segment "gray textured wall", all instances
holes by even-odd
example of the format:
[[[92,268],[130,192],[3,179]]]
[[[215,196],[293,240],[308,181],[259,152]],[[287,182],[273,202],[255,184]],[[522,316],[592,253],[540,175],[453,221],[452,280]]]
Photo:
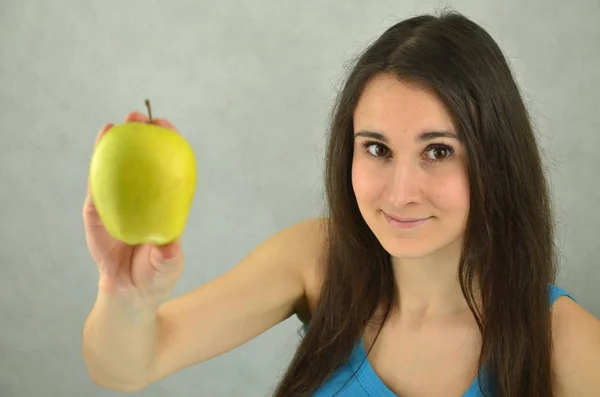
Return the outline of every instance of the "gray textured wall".
[[[285,2],[273,0],[247,1],[29,1],[1,0],[0,11],[0,397],[77,396],[106,397],[119,395],[92,385],[80,356],[81,329],[96,294],[97,272],[86,250],[80,214],[94,134],[106,122],[120,122],[129,110],[143,110],[143,98],[152,98],[155,116],[169,118],[191,142],[198,158],[199,186],[184,239],[187,267],[175,293],[182,293],[225,272],[268,235],[293,222],[319,214],[322,207],[322,165],[326,119],[347,60],[399,18],[436,10],[447,2],[338,0]],[[547,157],[557,205],[562,256],[560,285],[574,293],[584,307],[600,318],[600,274],[597,261],[600,187],[598,183],[600,131],[600,2],[596,0],[479,1],[455,0],[447,4],[478,21],[494,36],[508,55],[533,113]],[[267,396],[291,357],[298,340],[295,331],[300,322],[294,317],[234,351],[171,376],[141,392],[141,396]]]

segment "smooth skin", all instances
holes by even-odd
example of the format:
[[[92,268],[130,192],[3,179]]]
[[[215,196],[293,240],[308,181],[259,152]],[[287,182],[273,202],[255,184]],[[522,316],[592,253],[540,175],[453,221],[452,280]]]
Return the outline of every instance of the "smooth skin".
[[[135,392],[186,367],[203,362],[237,348],[295,314],[306,324],[318,302],[323,273],[319,260],[326,242],[321,230],[323,218],[312,218],[291,225],[267,238],[226,273],[174,299],[167,299],[185,266],[180,241],[164,247],[145,245],[132,247],[111,238],[102,226],[88,193],[83,210],[87,244],[100,272],[98,299],[84,326],[83,355],[92,380],[102,387],[128,392]],[[552,321],[559,397],[596,397],[600,388],[600,322],[575,302],[563,296],[554,304]],[[127,116],[126,121],[147,121],[142,113],[134,112]],[[122,371],[110,371],[111,364],[126,360]],[[168,120],[157,119],[152,121],[176,129]],[[111,125],[107,125],[99,132],[98,141]]]

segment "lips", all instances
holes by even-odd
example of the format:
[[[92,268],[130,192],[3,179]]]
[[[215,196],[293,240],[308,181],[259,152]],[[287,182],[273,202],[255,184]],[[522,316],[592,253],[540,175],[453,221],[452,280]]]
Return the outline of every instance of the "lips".
[[[394,216],[384,212],[388,217],[396,221],[401,222],[408,223],[413,222],[417,222],[425,220],[429,218],[430,217],[411,218],[405,218]]]
[[[398,217],[391,216],[383,212],[384,218],[385,216],[386,221],[389,225],[397,230],[407,231],[411,230],[415,230],[428,222],[432,217],[422,218],[424,217],[418,218],[406,218]]]

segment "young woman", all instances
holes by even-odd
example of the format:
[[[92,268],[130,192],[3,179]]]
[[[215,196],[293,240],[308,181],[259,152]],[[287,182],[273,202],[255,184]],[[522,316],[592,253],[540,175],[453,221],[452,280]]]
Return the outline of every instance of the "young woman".
[[[425,15],[405,20],[388,29],[359,57],[334,106],[325,170],[328,210],[326,216],[299,222],[269,237],[229,272],[182,296],[168,299],[184,265],[179,241],[165,246],[128,246],[107,235],[88,193],[83,210],[88,247],[101,272],[97,299],[84,327],[83,354],[92,379],[102,387],[133,392],[188,366],[211,359],[245,343],[294,314],[303,321],[306,334],[273,396],[359,397],[432,396],[575,397],[600,396],[600,323],[565,291],[555,285],[556,261],[551,203],[539,151],[526,108],[507,62],[497,44],[478,24],[451,11],[439,17]],[[132,112],[125,121],[147,121],[142,114]],[[166,119],[153,122],[175,129]],[[97,139],[111,127],[106,125]]]

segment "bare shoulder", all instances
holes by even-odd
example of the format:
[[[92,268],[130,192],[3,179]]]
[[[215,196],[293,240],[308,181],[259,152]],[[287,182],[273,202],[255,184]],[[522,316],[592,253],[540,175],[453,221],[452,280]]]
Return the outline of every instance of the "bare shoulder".
[[[552,320],[555,372],[559,397],[578,397],[597,396],[600,389],[600,321],[576,302],[568,297],[562,296],[556,300],[552,308]]]
[[[296,269],[305,281],[305,286],[310,287],[311,279],[318,273],[319,263],[321,265],[325,249],[328,222],[327,218],[321,217],[313,217],[295,223],[279,231],[274,237],[276,239],[273,243],[288,259],[289,265]]]
[[[314,217],[299,222],[285,229],[282,235],[282,243],[294,250],[292,256],[300,259],[296,262],[300,267],[302,276],[308,278],[316,271],[316,267],[321,263],[325,249],[325,244],[327,240],[327,218],[319,217]]]
[[[303,281],[304,289],[304,295],[295,308],[295,312],[298,318],[306,325],[309,321],[312,313],[317,304],[318,297],[325,273],[326,254],[328,230],[328,218],[322,217],[315,217],[294,225],[294,230],[290,232],[296,236],[294,239],[298,242],[298,247],[302,260],[297,263],[301,267],[299,270]]]

